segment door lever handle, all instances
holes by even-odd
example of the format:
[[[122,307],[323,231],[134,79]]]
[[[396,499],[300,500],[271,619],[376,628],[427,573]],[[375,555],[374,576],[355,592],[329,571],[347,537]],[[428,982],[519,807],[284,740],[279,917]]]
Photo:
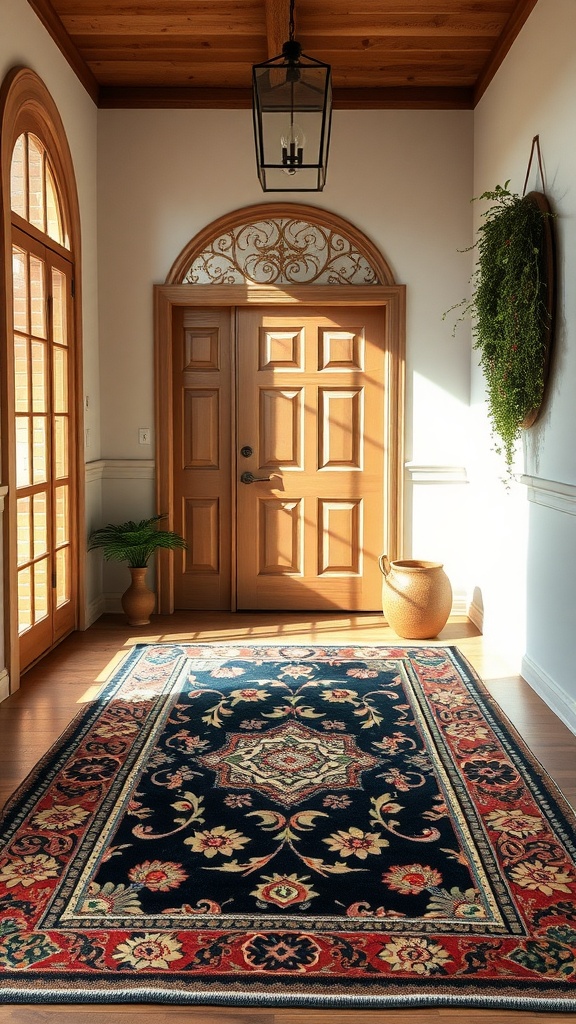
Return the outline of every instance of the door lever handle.
[[[256,477],[252,472],[248,471],[244,471],[241,475],[240,479],[242,483],[246,484],[250,484],[256,482],[262,482],[271,480],[273,476]]]

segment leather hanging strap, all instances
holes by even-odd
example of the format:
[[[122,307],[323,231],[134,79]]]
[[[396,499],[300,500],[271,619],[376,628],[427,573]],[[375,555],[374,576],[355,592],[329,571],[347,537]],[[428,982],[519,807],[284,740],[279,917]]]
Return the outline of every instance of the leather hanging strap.
[[[534,153],[536,151],[540,176],[541,180],[542,188],[544,191],[544,176],[541,153],[539,139],[539,134],[533,137],[530,155],[522,196],[525,196]]]

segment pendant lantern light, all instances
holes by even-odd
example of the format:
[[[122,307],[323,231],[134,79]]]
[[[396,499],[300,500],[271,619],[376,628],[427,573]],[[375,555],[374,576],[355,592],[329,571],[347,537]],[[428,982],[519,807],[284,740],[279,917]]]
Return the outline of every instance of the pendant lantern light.
[[[294,38],[294,0],[290,0],[289,40],[283,44],[282,54],[253,66],[253,115],[258,175],[263,191],[322,191],[325,185],[330,135],[332,98],[330,65],[303,54],[301,46]]]

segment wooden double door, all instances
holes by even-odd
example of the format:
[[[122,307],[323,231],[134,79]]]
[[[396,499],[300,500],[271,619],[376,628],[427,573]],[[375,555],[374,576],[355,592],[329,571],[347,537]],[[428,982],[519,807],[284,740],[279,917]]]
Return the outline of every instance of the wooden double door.
[[[384,307],[281,306],[175,308],[172,344],[173,480],[173,525],[187,539],[187,550],[174,556],[174,606],[183,609],[375,610],[381,606],[381,580],[377,559],[383,549],[388,458],[385,424],[386,312]]]

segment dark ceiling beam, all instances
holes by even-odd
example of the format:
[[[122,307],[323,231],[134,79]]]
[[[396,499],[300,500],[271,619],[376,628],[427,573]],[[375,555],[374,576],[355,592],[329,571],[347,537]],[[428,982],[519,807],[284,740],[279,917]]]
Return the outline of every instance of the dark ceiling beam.
[[[99,86],[90,69],[76,48],[49,0],[28,0],[29,4],[55,42],[95,104],[99,104]]]
[[[333,91],[333,109],[473,109],[473,92],[471,87],[417,87],[391,86],[389,87],[359,88],[341,88]]]
[[[500,37],[485,66],[478,77],[474,90],[474,105],[475,107],[488,87],[512,46],[520,31],[539,0],[519,0],[514,9]]]
[[[247,109],[252,107],[252,93],[250,89],[225,88],[153,87],[146,88],[128,87],[100,87],[100,108],[179,109],[194,108],[217,109]],[[459,87],[389,87],[364,89],[338,89],[334,91],[333,103],[334,109],[473,109],[473,92],[471,88]]]
[[[99,108],[156,109],[219,109],[235,109],[250,108],[252,104],[252,89],[185,87],[130,87],[102,86],[100,90]]]

